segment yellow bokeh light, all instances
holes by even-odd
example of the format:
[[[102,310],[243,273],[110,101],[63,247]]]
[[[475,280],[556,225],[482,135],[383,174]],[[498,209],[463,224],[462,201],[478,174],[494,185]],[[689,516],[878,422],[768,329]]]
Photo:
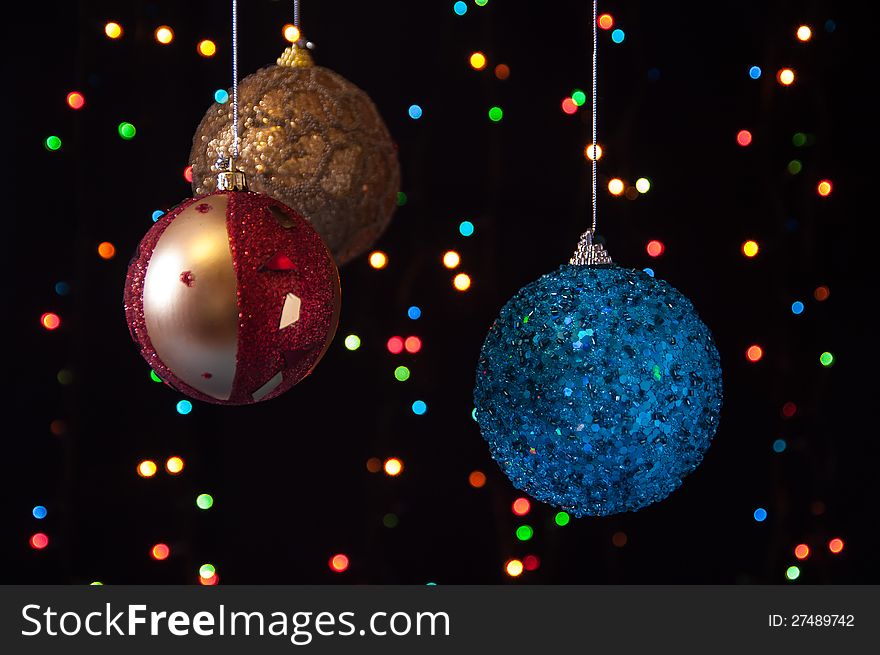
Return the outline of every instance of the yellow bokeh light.
[[[587,160],[592,161],[594,160],[593,154],[595,149],[596,159],[597,160],[601,159],[603,155],[603,150],[602,145],[596,144],[594,148],[593,144],[588,144],[584,150],[584,154]]]
[[[299,28],[292,24],[285,24],[282,31],[284,38],[288,41],[292,43],[296,43],[300,39],[301,35]]]
[[[139,464],[137,469],[138,473],[141,477],[147,478],[152,477],[156,474],[157,470],[156,464],[151,460],[144,460]]]
[[[446,268],[453,269],[457,267],[460,263],[460,255],[455,251],[447,251],[443,257],[443,263]]]
[[[402,461],[397,458],[390,458],[384,462],[384,469],[386,474],[393,477],[399,475],[403,469],[403,465]]]
[[[480,52],[475,52],[470,55],[469,62],[472,68],[476,70],[481,70],[485,67],[487,62],[486,58],[484,54]]]
[[[183,459],[177,456],[171,456],[166,462],[166,471],[170,474],[175,475],[181,472],[184,467],[184,463]]]
[[[199,54],[205,57],[209,57],[213,56],[216,52],[216,44],[212,41],[208,39],[200,41],[197,47],[197,50]]]
[[[758,244],[753,240],[749,240],[744,242],[742,246],[742,251],[745,256],[750,258],[754,257],[758,254],[759,248]]]
[[[508,575],[512,577],[517,577],[521,575],[524,569],[522,561],[516,559],[512,559],[507,562],[505,566],[505,570]]]
[[[787,86],[790,85],[794,82],[795,78],[795,74],[793,70],[789,68],[785,68],[778,71],[777,78],[780,84]]]
[[[646,178],[638,178],[635,184],[635,187],[638,192],[643,194],[648,192],[651,187],[650,181]]]
[[[623,181],[618,178],[614,178],[609,181],[608,185],[608,189],[611,194],[617,196],[621,195],[624,191],[625,186]]]
[[[173,31],[170,27],[166,26],[161,26],[155,30],[155,37],[157,41],[161,44],[168,44],[172,42],[174,37]]]
[[[810,40],[812,36],[812,31],[810,27],[806,25],[802,25],[798,27],[796,34],[799,41],[805,42]]]
[[[369,260],[370,266],[376,269],[382,269],[387,265],[388,261],[387,255],[383,252],[379,251],[375,251],[369,255]]]
[[[122,36],[123,30],[121,26],[117,23],[113,22],[108,22],[105,26],[104,30],[107,37],[112,39],[116,39]]]
[[[453,284],[456,289],[460,291],[465,291],[470,288],[471,284],[471,277],[464,273],[460,273],[453,279]]]

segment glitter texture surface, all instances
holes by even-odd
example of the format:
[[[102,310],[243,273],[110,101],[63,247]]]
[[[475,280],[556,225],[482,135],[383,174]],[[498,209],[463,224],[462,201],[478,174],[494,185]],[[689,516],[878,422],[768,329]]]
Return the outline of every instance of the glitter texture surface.
[[[283,393],[311,372],[326,350],[335,333],[340,307],[339,277],[331,255],[313,228],[293,210],[274,199],[256,192],[222,192],[187,200],[161,217],[145,236],[129,266],[124,299],[126,316],[132,336],[147,362],[162,379],[189,396],[207,402],[227,404],[244,404],[270,399]],[[152,257],[162,236],[175,219],[191,207],[210,218],[214,206],[222,208],[225,204],[227,238],[220,244],[206,243],[205,248],[228,248],[233,266],[238,314],[236,359],[231,391],[226,398],[209,395],[184,382],[162,359],[152,342],[158,336],[149,334],[148,323],[158,324],[151,316],[148,322],[144,308],[145,285]],[[223,262],[221,258],[195,249],[194,261],[180,261],[180,271],[169,267],[167,285],[186,293],[199,289],[200,280],[206,280],[212,271],[199,270],[202,261]],[[299,314],[293,323],[279,330],[279,322],[289,292],[300,300]],[[174,313],[209,311],[205,298],[192,294],[194,306],[186,306],[186,299],[167,310]],[[281,260],[292,262],[293,267],[271,268],[266,265]],[[202,332],[195,336],[209,343],[217,336]],[[192,334],[171,334],[172,338],[195,338]],[[216,203],[215,198],[226,195],[229,203]],[[207,381],[215,376],[206,366]],[[172,321],[170,329],[182,329]]]
[[[565,265],[521,289],[503,308],[488,334],[480,353],[475,390],[476,418],[493,456],[514,486],[547,503],[579,516],[598,516],[637,510],[667,497],[700,462],[717,429],[722,401],[722,378],[719,358],[710,330],[701,322],[689,300],[668,284],[639,271],[619,267]]]
[[[333,71],[320,67],[268,66],[243,79],[239,84],[241,141],[236,166],[246,173],[250,189],[273,197],[301,212],[314,226],[341,265],[369,249],[387,227],[396,206],[396,195],[400,185],[400,172],[395,148],[387,129],[372,101],[363,91]],[[223,167],[232,150],[231,105],[215,103],[205,114],[194,136],[190,162],[193,167],[193,189],[196,194],[208,193],[216,189],[216,175]]]

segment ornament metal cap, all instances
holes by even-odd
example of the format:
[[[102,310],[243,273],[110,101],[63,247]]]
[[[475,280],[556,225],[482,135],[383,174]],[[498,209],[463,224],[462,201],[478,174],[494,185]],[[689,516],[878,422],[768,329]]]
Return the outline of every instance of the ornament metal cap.
[[[276,61],[278,66],[286,66],[298,68],[307,68],[315,65],[309,51],[315,46],[310,42],[300,39],[300,41],[292,44],[284,50]]]
[[[244,172],[240,170],[231,170],[218,173],[216,186],[218,191],[248,191],[246,178]]]
[[[569,263],[572,265],[584,265],[588,266],[601,265],[605,265],[613,263],[610,257],[601,244],[593,242],[594,231],[591,229],[581,235],[577,248]]]

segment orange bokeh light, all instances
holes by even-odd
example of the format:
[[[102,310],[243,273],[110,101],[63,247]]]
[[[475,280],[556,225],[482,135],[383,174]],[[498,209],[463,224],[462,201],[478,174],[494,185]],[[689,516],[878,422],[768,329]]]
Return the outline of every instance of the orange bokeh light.
[[[827,180],[823,180],[818,183],[817,187],[817,191],[820,196],[825,197],[829,196],[832,191],[832,185],[831,181]]]
[[[789,86],[794,82],[795,78],[795,74],[793,70],[789,68],[783,68],[778,71],[777,75],[777,79],[779,83],[785,86]]]
[[[421,350],[422,342],[420,338],[416,336],[410,336],[405,339],[404,346],[408,353],[413,354],[417,353]]]
[[[512,559],[507,562],[505,566],[505,570],[508,575],[512,577],[517,577],[521,575],[524,569],[524,566],[521,560],[516,559]]]
[[[375,251],[369,255],[369,265],[375,269],[381,269],[387,266],[388,260],[388,256],[383,252],[379,251]]]
[[[150,553],[152,558],[156,560],[160,561],[164,560],[168,558],[170,554],[170,549],[165,543],[160,543],[153,546]]]
[[[829,541],[828,547],[831,553],[835,554],[839,554],[843,550],[844,546],[844,541],[839,538],[834,538]]]
[[[830,289],[826,286],[823,285],[816,288],[813,295],[816,300],[821,302],[827,300],[830,295]]]
[[[495,67],[495,75],[497,79],[501,80],[505,80],[509,78],[510,74],[510,68],[505,64],[500,64]]]
[[[56,329],[60,326],[61,322],[60,317],[56,314],[51,312],[47,312],[42,315],[40,321],[42,326],[46,329],[51,331]]]
[[[652,257],[658,257],[663,254],[665,250],[665,246],[661,241],[657,240],[652,240],[648,242],[646,248],[647,254]]]
[[[112,243],[108,242],[103,242],[98,245],[98,253],[101,258],[107,260],[111,259],[115,256],[116,252],[116,248]]]
[[[519,516],[523,516],[529,513],[531,506],[530,501],[524,497],[520,497],[515,500],[512,505],[512,511],[515,515]]]
[[[606,13],[599,16],[597,20],[598,25],[601,29],[608,30],[613,26],[614,22],[612,15]]]
[[[397,458],[390,458],[385,461],[384,466],[384,470],[386,474],[393,477],[398,475],[402,472],[403,468],[403,464],[401,460]]]
[[[752,345],[747,349],[746,354],[747,359],[751,362],[755,362],[760,361],[763,356],[763,350],[760,346],[756,345]]]
[[[84,106],[85,102],[84,96],[79,92],[73,91],[68,93],[66,97],[66,101],[69,107],[75,110],[81,109]]]
[[[482,488],[486,483],[486,477],[484,473],[480,471],[476,470],[470,473],[468,477],[468,481],[470,485],[474,488]]]
[[[331,570],[337,573],[341,573],[348,569],[350,562],[349,558],[344,554],[339,553],[330,558],[329,565]]]
[[[737,143],[741,146],[748,146],[752,141],[752,135],[750,131],[744,129],[739,131],[736,137]]]
[[[800,560],[804,560],[809,556],[810,552],[809,546],[805,544],[800,544],[796,546],[794,551],[795,557]]]
[[[157,467],[155,463],[151,460],[144,460],[138,465],[137,469],[138,473],[141,477],[148,478],[153,477],[157,471]]]

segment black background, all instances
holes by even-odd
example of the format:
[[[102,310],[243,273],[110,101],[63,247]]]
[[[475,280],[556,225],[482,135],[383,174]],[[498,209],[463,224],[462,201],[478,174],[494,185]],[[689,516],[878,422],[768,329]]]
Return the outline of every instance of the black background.
[[[408,199],[377,246],[390,255],[386,270],[372,270],[363,256],[342,269],[343,310],[337,339],[313,375],[282,398],[256,406],[227,408],[198,403],[185,418],[174,411],[180,393],[152,382],[129,337],[120,301],[128,256],[151,224],[151,211],[172,206],[192,193],[183,178],[193,132],[217,88],[229,87],[229,2],[76,2],[35,6],[6,25],[13,39],[5,63],[14,80],[6,164],[13,172],[13,216],[6,216],[12,334],[7,344],[6,479],[12,489],[2,539],[11,550],[2,578],[7,582],[195,583],[200,563],[214,562],[223,583],[489,583],[505,581],[504,561],[533,552],[542,566],[518,579],[523,583],[783,582],[797,543],[811,545],[799,582],[876,582],[876,522],[870,369],[875,358],[865,317],[875,302],[867,287],[871,244],[863,229],[874,220],[870,166],[855,163],[876,141],[875,114],[863,98],[877,77],[860,52],[859,23],[867,20],[832,2],[703,3],[603,2],[627,36],[620,46],[600,32],[600,229],[613,258],[623,266],[650,267],[690,297],[717,337],[726,383],[721,428],[702,466],[666,501],[637,513],[554,526],[552,508],[536,504],[526,520],[511,515],[510,504],[518,495],[493,463],[470,415],[475,362],[483,337],[499,308],[518,288],[567,260],[588,221],[588,111],[563,115],[559,102],[576,87],[589,90],[590,24],[588,3],[492,1],[456,17],[450,2],[338,2],[303,0],[303,31],[317,44],[316,59],[369,92],[397,141]],[[292,18],[291,2],[245,0],[239,4],[241,74],[273,62],[285,45],[280,27]],[[184,475],[140,479],[134,469],[144,457],[162,462],[173,453],[186,458]],[[452,247],[475,282],[469,293],[457,293],[439,259]],[[632,181],[644,174],[654,188],[632,202],[604,191],[610,176]],[[419,355],[391,356],[383,345],[390,336],[411,334],[425,341]],[[406,467],[399,479],[366,472],[365,461],[400,456]],[[332,574],[326,562],[337,551],[352,558],[346,574]],[[61,314],[63,327],[51,333],[38,326],[44,311]],[[156,45],[152,31],[163,23],[175,28],[172,45]],[[73,113],[63,99],[74,88],[86,94],[86,108]],[[218,55],[206,60],[194,52],[202,37],[218,43]],[[151,561],[148,549],[159,541],[172,546],[169,561]],[[798,72],[793,87],[780,87],[774,72],[785,65]],[[124,38],[112,42],[102,34],[107,19],[123,24]],[[475,49],[486,53],[490,67],[477,73],[466,62]],[[658,237],[668,249],[657,261],[646,256],[645,243]],[[119,249],[111,262],[96,257],[96,245],[107,239]],[[115,127],[124,119],[137,125],[135,140],[121,141]],[[537,530],[532,542],[517,542],[513,530],[524,521]],[[43,552],[29,549],[28,537],[46,531],[52,542]],[[488,473],[487,487],[475,491],[466,481],[474,468]],[[204,490],[215,496],[214,509],[199,512],[193,498]],[[763,361],[749,365],[743,353],[754,342],[766,349]],[[762,246],[754,261],[742,256],[739,246],[752,237]],[[812,25],[815,37],[806,45],[793,38],[799,23]],[[814,189],[822,177],[835,182],[832,197],[820,200]],[[51,133],[63,137],[63,150],[51,154],[40,143]],[[391,374],[400,362],[411,366],[413,378],[401,385]],[[349,332],[361,335],[362,349],[349,353],[341,342]],[[844,553],[831,557],[825,544],[834,536],[846,540]],[[465,218],[476,224],[474,237],[462,239],[456,227]],[[755,137],[748,149],[737,146],[735,134],[746,127]],[[814,146],[794,148],[794,132],[814,134]],[[510,65],[511,77],[499,82],[490,71],[498,62]],[[490,123],[485,112],[496,103],[505,110],[501,123]],[[798,414],[788,421],[779,413],[786,400],[798,403]],[[801,174],[790,176],[785,166],[795,156],[804,162]],[[408,410],[417,397],[429,403],[425,417]],[[55,373],[72,369],[75,383],[61,387]],[[824,304],[811,297],[820,283],[832,291]],[[29,515],[36,503],[50,510],[42,523]],[[827,370],[817,360],[826,349],[838,358]],[[52,285],[68,280],[71,295],[58,298]],[[68,423],[65,436],[49,433],[55,418]],[[406,116],[412,102],[425,109],[418,122]],[[751,519],[758,505],[770,512],[764,524]],[[423,308],[420,321],[405,317],[412,303]],[[386,512],[398,514],[399,527],[383,527]],[[801,317],[788,309],[795,298],[807,304]],[[610,542],[619,530],[629,537],[623,549]],[[789,444],[781,455],[770,446],[780,436]],[[765,70],[757,82],[747,75],[753,63]]]

